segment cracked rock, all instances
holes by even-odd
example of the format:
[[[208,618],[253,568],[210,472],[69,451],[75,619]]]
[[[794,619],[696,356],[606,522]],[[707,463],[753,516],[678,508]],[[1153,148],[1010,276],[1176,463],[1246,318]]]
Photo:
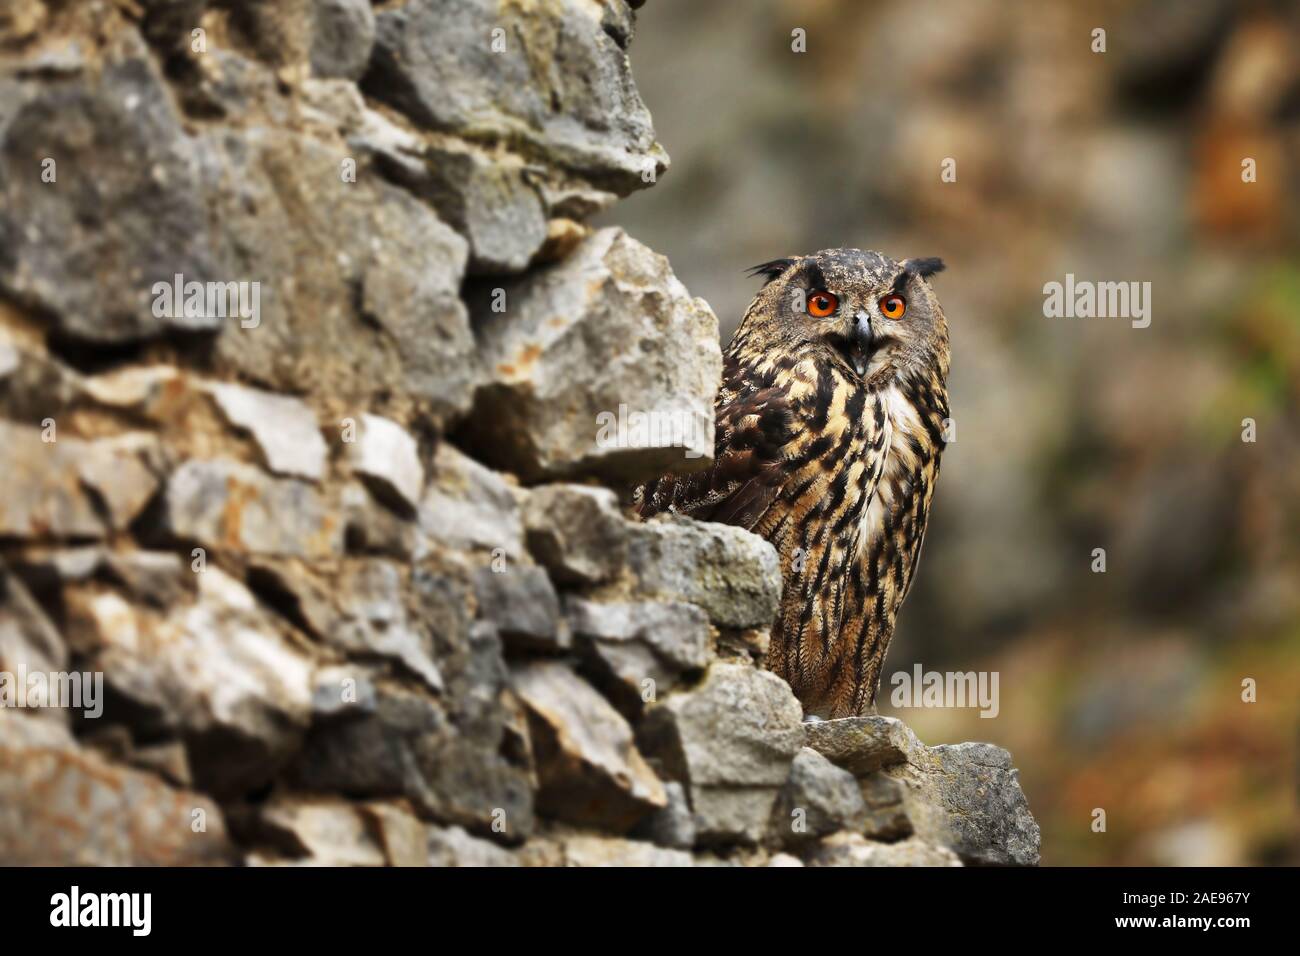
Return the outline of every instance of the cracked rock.
[[[318,481],[324,476],[328,450],[317,423],[315,413],[301,399],[234,384],[214,383],[205,387],[229,424],[250,433],[268,467],[273,473]]]
[[[415,439],[397,423],[377,415],[361,414],[357,421],[355,441],[346,443],[348,461],[355,472],[372,483],[384,498],[394,502],[401,511],[413,513],[420,503],[424,482],[424,471]]]
[[[654,139],[651,118],[633,83],[624,47],[630,38],[631,18],[615,12],[622,4],[593,6],[581,0],[563,0],[547,6],[522,5],[502,7],[493,0],[411,0],[404,5],[378,12],[375,59],[362,85],[370,94],[388,101],[427,128],[456,131],[474,137],[518,142],[533,154],[623,194],[647,185],[667,167],[667,156]]]
[[[810,842],[838,830],[860,831],[866,824],[868,811],[857,781],[849,772],[836,766],[815,750],[804,746],[794,758],[789,777],[773,808],[772,834],[790,846]]]
[[[658,759],[668,776],[686,785],[702,842],[759,842],[767,830],[778,790],[786,783],[793,758],[803,744],[802,709],[788,686],[774,675],[740,664],[717,662],[711,665],[699,687],[672,693],[648,710],[641,731],[647,753]]]
[[[758,536],[737,527],[675,516],[630,526],[629,564],[636,578],[638,592],[692,603],[703,608],[714,623],[725,628],[768,628],[778,613],[782,580],[775,548]]]
[[[619,511],[617,496],[607,489],[573,485],[557,484],[540,486],[529,493],[522,509],[528,549],[559,584],[595,584],[612,579],[625,563],[627,552],[627,523]]]
[[[81,749],[62,724],[34,718],[8,709],[0,709],[0,859],[10,866],[53,865],[72,866],[217,865],[233,859],[220,808],[207,797],[166,785],[158,776],[110,763],[91,750]]]
[[[666,470],[706,467],[714,451],[713,404],[721,372],[721,351],[715,348],[716,318],[703,300],[692,298],[672,273],[665,259],[611,227],[590,235],[563,261],[493,287],[477,287],[470,295],[485,380],[475,394],[474,407],[457,439],[482,459],[529,482],[587,474],[635,482],[657,476]]]
[[[563,663],[540,662],[520,666],[512,671],[512,685],[528,712],[530,733],[539,782],[538,811],[558,819],[606,827],[620,832],[628,830],[649,813],[668,804],[665,789],[636,748],[631,728],[619,713]]]
[[[258,555],[278,555],[320,559],[341,553],[343,521],[333,512],[312,485],[295,479],[270,477],[258,469],[229,459],[186,461],[169,478],[163,500],[163,524],[173,538],[194,542],[216,551],[228,550]]]

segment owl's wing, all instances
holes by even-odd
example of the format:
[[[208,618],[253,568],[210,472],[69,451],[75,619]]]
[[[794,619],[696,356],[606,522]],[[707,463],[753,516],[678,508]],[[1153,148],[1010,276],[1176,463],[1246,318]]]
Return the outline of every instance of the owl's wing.
[[[785,388],[778,385],[760,388],[725,380],[715,408],[715,453],[712,465],[704,470],[683,475],[668,474],[637,489],[633,499],[641,518],[665,512],[679,513],[702,519],[752,528],[772,504],[787,476],[784,453],[794,436],[794,414]]]

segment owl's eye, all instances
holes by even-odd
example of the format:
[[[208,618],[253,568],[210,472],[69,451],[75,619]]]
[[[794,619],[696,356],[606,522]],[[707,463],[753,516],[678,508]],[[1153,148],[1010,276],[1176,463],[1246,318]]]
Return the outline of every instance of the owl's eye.
[[[818,290],[809,295],[807,302],[808,313],[815,317],[825,317],[831,315],[837,308],[839,303],[837,296],[824,290]]]
[[[891,294],[883,297],[879,300],[878,305],[883,316],[887,318],[896,320],[902,318],[906,310],[906,301],[902,296],[895,294]]]

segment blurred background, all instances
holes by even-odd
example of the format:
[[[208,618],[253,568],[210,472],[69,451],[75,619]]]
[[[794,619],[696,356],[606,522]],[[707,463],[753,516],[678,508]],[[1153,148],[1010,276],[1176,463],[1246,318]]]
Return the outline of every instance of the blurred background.
[[[872,247],[893,256],[943,256],[949,269],[934,281],[952,330],[951,394],[958,439],[947,450],[920,572],[887,664],[880,711],[890,714],[888,674],[924,669],[1000,672],[1000,715],[982,720],[975,710],[899,710],[927,744],[985,739],[1011,749],[1042,832],[1044,864],[1300,864],[1300,212],[1300,4],[1218,0],[1037,4],[1008,0],[753,0],[743,4],[653,0],[641,10],[632,68],[673,166],[653,190],[633,196],[604,217],[668,256],[684,284],[715,307],[727,339],[757,286],[742,270],[766,259],[836,246]],[[1043,285],[1069,273],[1083,280],[1152,282],[1152,324],[1138,329],[1122,318],[1044,318]],[[1106,549],[1106,573],[1092,572],[1093,549]],[[806,30],[806,53],[791,52],[794,29]],[[1255,160],[1256,182],[1242,182],[1242,159]],[[1242,702],[1244,679],[1257,682],[1257,702]],[[1094,809],[1106,810],[1106,833],[1093,832]],[[1093,52],[1095,28],[1105,29],[1105,53]],[[1255,420],[1256,441],[1242,441],[1245,418]],[[940,179],[946,159],[955,160],[956,181]]]

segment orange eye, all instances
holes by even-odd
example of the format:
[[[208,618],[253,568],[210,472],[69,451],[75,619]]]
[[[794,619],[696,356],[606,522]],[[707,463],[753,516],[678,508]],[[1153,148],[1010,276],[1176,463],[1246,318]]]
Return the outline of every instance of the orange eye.
[[[809,314],[815,317],[825,317],[831,315],[838,306],[838,298],[832,293],[823,290],[819,290],[812,293],[807,300],[807,306]]]
[[[890,319],[901,319],[906,310],[906,302],[903,297],[895,294],[891,294],[883,297],[879,300],[878,305],[883,316]]]

